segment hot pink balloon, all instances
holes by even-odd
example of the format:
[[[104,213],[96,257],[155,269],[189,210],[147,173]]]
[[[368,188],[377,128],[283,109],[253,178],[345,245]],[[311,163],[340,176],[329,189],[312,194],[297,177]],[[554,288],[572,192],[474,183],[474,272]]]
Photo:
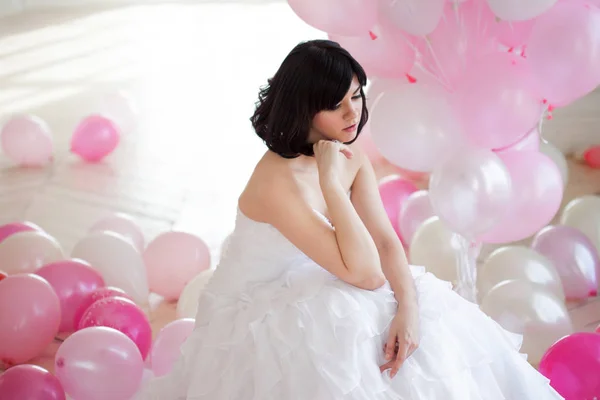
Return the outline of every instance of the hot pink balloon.
[[[598,35],[598,26],[600,26],[600,9],[585,2],[570,2],[564,1],[558,3],[550,10],[537,18],[528,41],[527,50],[527,56],[541,93],[552,106],[565,106],[593,91],[600,83],[600,35]]]
[[[378,11],[378,5],[376,1],[368,0],[288,0],[288,4],[298,17],[311,26],[328,33],[352,36],[367,33],[377,21]]]
[[[330,39],[337,42],[343,47],[350,52],[365,69],[369,76],[373,76],[390,79],[396,79],[405,78],[406,74],[412,69],[416,58],[415,51],[410,45],[407,38],[402,31],[395,27],[385,20],[381,20],[374,26],[370,32],[365,32],[359,36],[351,36],[329,35]]]
[[[183,318],[169,323],[159,332],[155,340],[150,354],[152,370],[155,376],[162,376],[168,374],[181,353],[180,348],[186,340],[193,332],[196,320],[188,318]]]
[[[540,361],[539,372],[550,380],[550,385],[567,400],[592,399],[597,398],[600,393],[600,380],[597,375],[600,370],[600,334],[588,332],[582,332],[569,335],[559,340],[550,347]]]
[[[66,400],[65,393],[58,379],[45,369],[36,365],[19,365],[9,369],[0,375],[0,400],[14,400],[18,399],[27,400]]]
[[[525,58],[506,52],[501,52],[488,55],[473,63],[467,70],[465,77],[456,91],[456,108],[465,129],[465,133],[472,143],[482,148],[493,149],[501,148],[512,144],[516,142],[537,126],[542,112],[542,105],[540,97],[533,89],[533,76]]]
[[[592,168],[599,169],[600,169],[600,145],[596,146],[595,146],[588,149],[584,152],[583,157],[587,165]]]
[[[3,127],[0,133],[0,141],[3,150],[7,157],[20,166],[37,167],[45,165],[53,160],[53,141],[52,134],[46,122],[36,116],[24,115],[12,117]]]
[[[385,210],[392,225],[398,236],[403,242],[406,245],[400,231],[399,222],[399,214],[403,203],[410,195],[418,190],[416,186],[410,181],[395,176],[391,176],[381,180],[379,184],[379,191]]]
[[[523,137],[515,143],[505,147],[498,149],[494,149],[494,152],[499,155],[502,156],[506,154],[514,152],[529,151],[537,152],[540,147],[540,138],[538,128],[534,128],[530,133]]]
[[[58,332],[61,318],[60,309],[60,300],[49,283],[41,277],[33,274],[15,274],[0,281],[0,362],[10,366],[28,361],[41,354],[52,341]]]
[[[83,297],[79,306],[73,317],[74,326],[77,328],[84,314],[91,305],[97,301],[105,298],[114,297],[120,297],[128,299],[134,301],[126,292],[119,288],[109,286],[107,287],[100,287]]]
[[[402,236],[406,243],[411,243],[413,236],[417,230],[426,220],[435,215],[429,196],[429,192],[426,190],[422,190],[411,193],[405,200],[400,208],[398,224]]]
[[[104,281],[100,273],[92,268],[90,264],[82,260],[72,259],[51,263],[44,266],[37,270],[36,274],[47,280],[53,288],[58,296],[61,304],[61,323],[59,328],[61,332],[73,332],[76,328],[75,315],[84,302],[85,298],[97,289],[105,285]]]
[[[0,242],[1,242],[8,237],[16,233],[28,231],[36,231],[43,232],[43,230],[38,226],[30,222],[13,222],[0,226]]]
[[[531,248],[551,260],[559,275],[564,289],[565,295],[568,300],[578,300],[597,295],[600,273],[600,257],[594,245],[584,233],[570,226],[555,225],[543,228],[533,239]]]
[[[0,281],[1,281],[9,276],[8,275],[8,274],[3,271],[0,270]]]
[[[500,155],[510,175],[512,183],[511,197],[506,204],[507,212],[500,222],[489,231],[480,236],[480,240],[487,243],[507,243],[524,239],[529,237],[537,232],[552,220],[560,208],[563,196],[563,182],[561,172],[550,158],[542,153],[530,151],[504,153]]]
[[[58,349],[55,356],[55,373],[68,395],[74,400],[130,400],[139,389],[144,371],[144,363],[136,344],[124,334],[114,329],[105,327],[94,327],[84,329],[69,336]]]
[[[152,330],[148,318],[142,309],[132,301],[126,298],[120,297],[108,297],[95,302],[86,310],[81,319],[78,326],[79,330],[95,326],[104,326],[112,328],[124,333],[136,344],[141,354],[143,359],[145,359],[150,349],[152,342]]]
[[[172,231],[163,233],[149,243],[143,254],[144,261],[147,269],[149,285],[152,291],[170,300],[178,299],[186,284],[201,272],[210,268],[211,258],[209,248],[201,238],[188,233]]]
[[[120,140],[120,133],[116,125],[109,119],[105,117],[97,115],[93,115],[83,119],[75,130],[71,140],[71,152],[75,153],[88,162],[98,162],[115,150]]]

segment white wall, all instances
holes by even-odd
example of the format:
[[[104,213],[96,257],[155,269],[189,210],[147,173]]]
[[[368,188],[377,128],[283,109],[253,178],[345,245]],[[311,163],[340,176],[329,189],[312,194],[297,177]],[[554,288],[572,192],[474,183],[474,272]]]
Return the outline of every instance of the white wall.
[[[23,7],[23,0],[0,0],[0,16],[4,16],[13,15],[18,13],[22,11]]]

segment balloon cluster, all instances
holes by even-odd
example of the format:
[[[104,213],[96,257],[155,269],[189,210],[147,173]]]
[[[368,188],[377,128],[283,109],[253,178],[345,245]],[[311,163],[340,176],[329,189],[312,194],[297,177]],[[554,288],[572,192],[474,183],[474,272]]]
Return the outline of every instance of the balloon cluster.
[[[180,352],[180,347],[193,330],[197,299],[212,273],[209,248],[201,238],[184,232],[170,231],[162,233],[146,245],[143,233],[131,217],[123,214],[113,214],[96,222],[75,246],[70,255],[66,256],[59,242],[32,222],[16,222],[0,226],[0,264],[3,270],[0,274],[0,366],[7,369],[0,377],[0,393],[7,398],[34,398],[42,400],[64,400],[67,393],[72,400],[128,400],[138,391],[144,377],[164,375],[170,371]],[[153,339],[150,318],[150,292],[160,295],[167,301],[178,301],[177,319],[166,325]],[[53,342],[60,344],[54,356],[54,367],[52,372],[34,364],[37,357],[42,356]]]
[[[126,94],[119,92],[113,94],[102,96],[95,99],[94,114],[84,117],[77,125],[71,137],[70,148],[71,152],[87,162],[98,162],[102,160],[116,149],[120,141],[121,133],[132,131],[135,127],[135,112],[132,102]],[[11,116],[3,125],[0,131],[0,146],[4,154],[15,164],[22,167],[42,167],[54,161],[54,144],[53,135],[48,123],[38,116],[27,114]]]

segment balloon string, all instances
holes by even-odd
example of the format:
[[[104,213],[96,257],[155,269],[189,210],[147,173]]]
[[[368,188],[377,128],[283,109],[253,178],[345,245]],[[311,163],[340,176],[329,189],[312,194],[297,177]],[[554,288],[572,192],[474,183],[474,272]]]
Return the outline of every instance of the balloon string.
[[[476,286],[477,272],[477,257],[479,256],[481,249],[481,243],[476,241],[472,241],[459,234],[454,234],[454,238],[457,242],[459,250],[458,257],[458,275],[457,292],[467,300],[477,304],[477,290]]]

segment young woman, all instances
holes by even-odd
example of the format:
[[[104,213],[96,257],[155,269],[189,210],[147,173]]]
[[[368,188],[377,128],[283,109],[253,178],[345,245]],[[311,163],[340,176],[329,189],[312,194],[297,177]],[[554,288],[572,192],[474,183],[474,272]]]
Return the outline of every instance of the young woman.
[[[367,121],[368,113],[363,88],[367,82],[364,70],[342,47],[331,41],[317,40],[303,43],[294,48],[260,94],[251,125],[269,148],[257,165],[239,200],[236,226],[213,277],[200,297],[195,329],[181,349],[181,357],[170,374],[150,381],[136,399],[146,400],[409,400],[491,400],[562,399],[519,352],[520,338],[505,331],[473,305],[452,291],[450,285],[418,267],[408,265],[401,245],[382,207],[375,175],[367,158],[352,145]]]

